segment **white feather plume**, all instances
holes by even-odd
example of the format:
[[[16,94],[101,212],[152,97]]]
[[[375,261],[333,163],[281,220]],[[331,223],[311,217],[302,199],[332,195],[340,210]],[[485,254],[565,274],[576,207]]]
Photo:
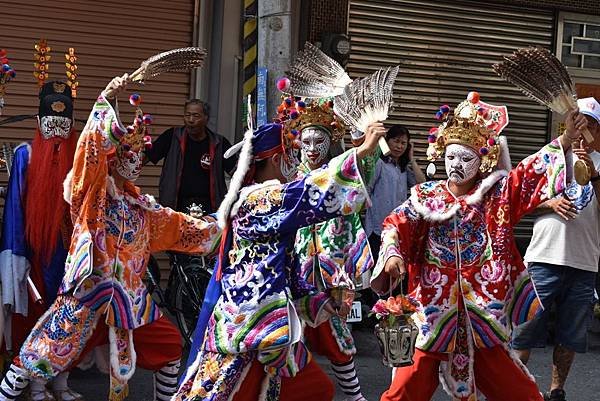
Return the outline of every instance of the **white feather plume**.
[[[299,51],[287,74],[290,81],[290,88],[286,91],[296,96],[314,98],[332,97],[341,94],[346,86],[353,82],[341,65],[321,51],[319,48],[309,42],[306,42],[303,50]]]
[[[249,128],[244,135],[236,169],[231,179],[228,191],[217,212],[218,225],[221,229],[225,228],[228,218],[229,220],[231,210],[238,197],[246,175],[250,168],[253,157],[253,149],[252,144],[253,130]]]
[[[370,124],[379,121],[385,121],[393,103],[393,88],[396,77],[399,71],[399,66],[380,69],[370,75],[363,78],[354,80],[351,84],[345,87],[343,93],[335,97],[334,102],[334,112],[343,120],[345,124],[357,131],[364,132]]]

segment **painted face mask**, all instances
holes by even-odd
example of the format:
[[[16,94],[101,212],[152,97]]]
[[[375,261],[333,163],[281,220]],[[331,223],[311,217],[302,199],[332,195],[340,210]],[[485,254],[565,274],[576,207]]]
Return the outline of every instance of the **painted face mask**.
[[[135,181],[139,176],[141,172],[142,164],[142,153],[132,152],[129,157],[121,154],[117,157],[116,170],[122,177],[130,181]]]
[[[293,148],[289,148],[286,152],[287,157],[280,157],[280,168],[281,172],[284,177],[288,182],[292,181],[297,177],[298,167],[300,163],[298,155],[298,150]]]
[[[331,143],[330,135],[324,129],[316,127],[308,127],[302,131],[301,136],[302,153],[304,158],[309,161],[311,165],[319,165],[326,161],[329,151]]]
[[[68,138],[71,132],[72,121],[70,118],[62,116],[43,116],[40,120],[40,130],[42,135],[44,139],[49,139],[55,137]]]
[[[456,144],[451,144],[447,146],[445,154],[445,167],[447,175],[450,181],[460,185],[466,183],[477,175],[481,161],[478,153],[472,149],[462,145]]]

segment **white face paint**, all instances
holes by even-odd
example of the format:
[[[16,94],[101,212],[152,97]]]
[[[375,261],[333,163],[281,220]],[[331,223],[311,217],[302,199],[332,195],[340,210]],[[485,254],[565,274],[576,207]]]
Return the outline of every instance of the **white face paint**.
[[[286,152],[287,157],[282,156],[280,159],[280,169],[283,176],[288,182],[292,181],[296,178],[298,171],[298,167],[300,163],[298,156],[298,150],[289,148]]]
[[[447,146],[445,153],[445,167],[447,175],[450,181],[460,185],[469,181],[477,175],[481,161],[479,154],[472,149],[463,145],[455,144],[451,144]]]
[[[139,176],[141,172],[142,164],[142,153],[133,152],[133,154],[129,159],[124,155],[120,155],[117,157],[116,170],[122,177],[130,181],[135,181]]]
[[[329,151],[331,143],[331,139],[328,132],[321,128],[317,127],[308,127],[301,132],[301,143],[303,156],[308,160],[311,165],[315,166],[319,166],[326,161]]]
[[[61,116],[43,116],[39,121],[41,133],[44,139],[49,139],[55,137],[68,138],[71,132],[72,121],[70,118]]]

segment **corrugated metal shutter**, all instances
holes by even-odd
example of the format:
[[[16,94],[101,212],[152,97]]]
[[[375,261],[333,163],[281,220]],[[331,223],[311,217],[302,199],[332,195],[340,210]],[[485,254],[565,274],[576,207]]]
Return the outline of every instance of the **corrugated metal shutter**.
[[[80,88],[75,104],[75,119],[86,120],[95,98],[113,76],[134,71],[143,60],[156,53],[173,48],[190,46],[192,42],[194,14],[194,0],[172,0],[168,1],[150,0],[137,4],[113,0],[98,2],[82,0],[55,0],[49,1],[22,0],[2,3],[2,23],[0,46],[8,51],[11,64],[17,71],[17,78],[9,85],[3,117],[38,113],[37,84],[32,74],[34,45],[40,38],[45,38],[52,49],[48,80],[65,79],[64,54],[70,46],[76,49]],[[129,92],[139,91],[143,98],[143,109],[154,116],[153,134],[158,135],[168,127],[182,124],[183,104],[190,94],[189,73],[170,73],[148,82],[146,86],[132,85]],[[28,120],[18,123],[0,126],[0,142],[20,142],[32,139],[36,120]],[[146,166],[138,183],[146,193],[157,195],[160,166]],[[133,120],[133,110],[124,94],[120,106],[122,119],[126,124]],[[3,171],[0,177],[0,185],[5,185],[6,175]],[[166,268],[165,258],[161,258],[161,267]],[[76,126],[79,131],[84,127],[80,121]]]
[[[490,66],[517,48],[532,45],[551,48],[554,30],[554,18],[551,11],[546,10],[494,5],[472,1],[447,2],[398,0],[351,0],[349,30],[351,41],[351,50],[348,68],[353,77],[366,75],[381,66],[400,64],[400,71],[395,88],[396,108],[388,122],[405,124],[413,134],[413,140],[420,165],[425,168],[426,133],[436,122],[433,117],[440,104],[448,104],[453,107],[466,98],[468,91],[477,90],[484,101],[494,104],[507,104],[510,116],[510,124],[506,130],[513,163],[536,151],[548,141],[548,111],[523,95],[519,91],[496,76]],[[517,231],[521,237],[530,231],[530,225],[522,225]],[[438,164],[438,171],[443,170],[443,164]]]

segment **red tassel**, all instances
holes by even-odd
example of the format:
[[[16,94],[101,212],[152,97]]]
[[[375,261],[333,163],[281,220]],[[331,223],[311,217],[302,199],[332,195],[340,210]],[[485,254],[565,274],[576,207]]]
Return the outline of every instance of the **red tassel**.
[[[216,281],[220,281],[222,277],[222,266],[224,261],[225,245],[227,239],[229,228],[229,224],[226,224],[222,234],[221,241],[219,248],[219,263],[218,268],[215,274]]]

